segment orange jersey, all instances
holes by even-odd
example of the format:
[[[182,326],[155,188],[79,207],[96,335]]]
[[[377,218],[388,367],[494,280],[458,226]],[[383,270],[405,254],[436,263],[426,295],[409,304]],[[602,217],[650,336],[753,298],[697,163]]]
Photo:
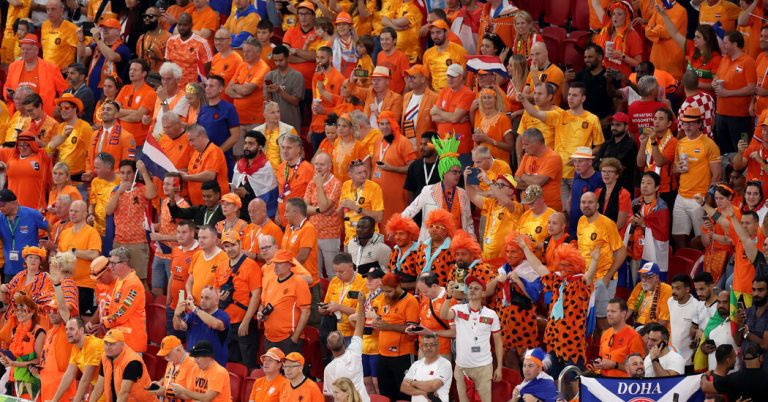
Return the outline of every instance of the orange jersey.
[[[727,56],[723,56],[716,74],[717,79],[723,80],[723,88],[730,90],[736,90],[744,87],[748,85],[757,83],[755,59],[748,55],[749,54],[744,53],[734,60]],[[753,96],[734,96],[717,100],[717,114],[726,116],[744,117],[749,115],[749,106]]]
[[[73,227],[63,229],[59,235],[58,242],[58,251],[63,252],[68,251],[74,248],[80,250],[95,250],[100,253],[102,249],[102,242],[101,237],[96,229],[89,225],[85,224],[76,233]],[[91,261],[81,258],[77,258],[73,272],[72,278],[79,287],[96,288],[96,281],[90,277],[90,265]]]
[[[189,268],[193,257],[199,249],[196,242],[193,246],[186,250],[176,246],[171,252],[169,289],[168,300],[168,306],[173,309],[177,306],[179,299],[179,291],[184,290],[189,274]]]
[[[233,278],[233,286],[234,284],[232,299],[233,301],[225,310],[232,324],[242,323],[251,299],[251,292],[262,287],[262,274],[259,265],[252,259],[245,257],[238,269],[237,273]],[[229,266],[229,273],[223,277],[228,278],[232,273],[233,267]]]
[[[263,95],[264,85],[264,79],[266,75],[270,70],[268,64],[260,59],[252,65],[244,62],[240,65],[234,77],[232,82],[243,85],[252,84],[256,86],[251,94],[234,99],[234,105],[240,118],[240,123],[244,125],[256,124],[260,124],[264,123],[264,99]]]
[[[446,299],[446,292],[444,289],[441,295],[434,299],[430,299],[427,295],[422,295],[420,303],[420,325],[423,327],[432,331],[440,331],[449,329],[452,325],[452,320],[448,320],[438,319],[442,305],[446,302],[452,305],[451,301]],[[438,353],[443,354],[451,354],[451,338],[438,337]],[[448,325],[447,329],[443,324]]]
[[[635,353],[645,356],[645,349],[642,337],[633,329],[629,326],[625,326],[619,332],[615,332],[613,328],[609,328],[602,333],[600,341],[599,356],[604,360],[610,360],[622,364],[628,355]],[[610,377],[627,377],[626,371],[617,369],[604,369],[601,374]]]
[[[39,210],[43,208],[47,205],[46,200],[51,179],[51,158],[42,150],[22,159],[15,148],[4,148],[0,150],[0,161],[6,164],[6,175],[8,188],[15,194],[20,205]]]
[[[229,183],[226,158],[223,151],[217,146],[213,142],[209,142],[202,152],[195,151],[190,158],[188,166],[188,174],[195,174],[205,172],[214,172],[219,185],[222,192],[227,192],[230,188]],[[188,187],[190,200],[193,205],[199,205],[203,204],[202,191],[202,182],[196,181],[188,181]]]
[[[325,398],[322,393],[318,385],[312,380],[306,377],[303,382],[295,388],[289,381],[285,383],[279,397],[279,402],[292,402],[296,401],[305,402],[324,402]]]
[[[197,82],[203,64],[210,62],[212,58],[212,52],[208,41],[198,35],[193,33],[185,42],[179,35],[174,35],[166,42],[165,59],[173,62],[177,64],[182,68],[183,74],[178,86],[182,87],[191,82]]]
[[[132,84],[123,86],[115,100],[120,104],[121,110],[130,110],[135,111],[142,107],[146,109],[149,116],[152,116],[157,95],[155,91],[148,85],[142,82],[138,89]],[[141,121],[137,122],[129,122],[121,120],[122,127],[132,134],[138,146],[143,146],[145,140],[147,135],[148,126],[143,125]]]
[[[248,401],[271,402],[279,402],[283,387],[290,384],[288,380],[282,375],[278,374],[275,378],[270,381],[266,375],[257,379],[254,384]]]
[[[230,378],[227,369],[223,367],[217,362],[213,361],[206,371],[195,364],[192,367],[191,373],[187,376],[186,387],[190,391],[204,394],[211,390],[216,391],[217,395],[210,402],[231,402]]]
[[[243,251],[250,252],[256,255],[259,255],[259,248],[258,239],[260,235],[270,235],[274,237],[276,241],[278,241],[283,238],[283,232],[278,225],[274,223],[271,219],[267,218],[267,222],[260,226],[254,223],[249,224],[244,228],[241,240],[241,243]]]
[[[383,301],[380,316],[386,323],[399,325],[409,323],[417,324],[419,321],[419,304],[415,297],[404,291],[402,296],[393,303],[388,300]],[[410,335],[395,331],[379,331],[379,354],[383,356],[401,356],[416,353],[412,335]]]
[[[203,250],[198,250],[192,257],[189,263],[188,274],[192,276],[193,282],[191,291],[196,304],[199,303],[202,291],[207,286],[211,286],[218,287],[218,279],[224,277],[229,267],[229,258],[223,250],[217,248],[213,255],[207,257]]]
[[[276,342],[283,341],[294,334],[302,309],[309,309],[311,302],[311,295],[307,283],[295,274],[293,274],[283,281],[276,280],[264,281],[261,299],[262,305],[272,304],[273,309],[264,322],[264,335],[266,339]]]
[[[212,57],[210,74],[221,76],[224,80],[227,86],[235,76],[239,67],[243,64],[242,56],[233,50],[229,55],[225,56],[218,52]]]
[[[318,258],[317,231],[314,225],[306,218],[297,228],[292,225],[287,225],[282,241],[281,248],[290,251],[295,258],[302,249],[308,248],[310,251],[306,261],[303,262],[304,267],[311,273],[313,279],[312,286],[318,283],[320,279],[318,269]]]

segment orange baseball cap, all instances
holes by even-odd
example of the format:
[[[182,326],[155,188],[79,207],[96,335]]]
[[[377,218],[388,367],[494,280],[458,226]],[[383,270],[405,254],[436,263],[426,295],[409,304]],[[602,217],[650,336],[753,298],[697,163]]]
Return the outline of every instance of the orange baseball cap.
[[[336,24],[344,23],[351,24],[353,23],[353,20],[350,14],[346,12],[342,11],[337,16],[335,23]]]
[[[296,6],[297,11],[300,8],[306,8],[314,12],[316,10],[315,6],[312,2],[308,1],[303,1]]]
[[[176,347],[181,346],[181,341],[176,336],[170,335],[163,338],[160,345],[160,349],[156,355],[161,357],[165,356]]]
[[[415,64],[403,72],[407,75],[412,76],[422,74],[420,75],[427,76],[428,72],[425,66],[421,64]]]
[[[19,39],[19,43],[20,45],[29,44],[34,45],[39,47],[40,45],[38,39],[36,38],[38,37],[33,34],[27,33],[20,41]]]
[[[101,21],[98,25],[99,27],[103,27],[115,29],[122,29],[122,27],[120,23],[117,19],[113,18],[106,18]]]
[[[117,329],[113,329],[109,331],[108,331],[102,340],[107,343],[125,342],[125,338],[123,332]]]
[[[271,260],[275,263],[290,263],[293,265],[295,265],[293,261],[293,256],[289,251],[282,249],[277,251],[273,259]]]
[[[226,202],[231,203],[237,205],[238,208],[242,208],[242,201],[239,196],[238,196],[234,193],[226,193],[228,194],[224,194],[221,198],[221,202]]]
[[[439,19],[428,25],[431,28],[437,28],[441,29],[446,30],[446,31],[450,29],[446,21],[441,19]]]
[[[240,236],[238,232],[234,230],[225,230],[222,234],[221,243],[229,243],[233,244],[237,243],[241,240]]]
[[[291,361],[299,363],[302,365],[306,364],[305,363],[305,358],[300,353],[296,352],[292,352],[285,356],[285,360],[287,361]]]
[[[286,358],[284,352],[280,349],[276,347],[273,347],[268,350],[267,350],[265,354],[262,355],[260,359],[263,363],[265,358],[269,358],[276,361],[281,362]]]

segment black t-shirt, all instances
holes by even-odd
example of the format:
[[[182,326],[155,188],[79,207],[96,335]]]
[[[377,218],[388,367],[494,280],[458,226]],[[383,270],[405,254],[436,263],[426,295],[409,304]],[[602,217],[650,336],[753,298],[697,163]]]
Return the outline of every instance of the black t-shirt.
[[[629,135],[625,135],[618,143],[613,139],[612,136],[606,136],[605,141],[601,146],[594,160],[595,169],[599,171],[599,166],[600,162],[603,158],[610,157],[616,158],[620,161],[624,168],[618,181],[620,185],[628,190],[630,194],[634,193],[635,183],[638,169],[636,165],[636,159],[638,152],[638,147],[634,140]]]
[[[753,401],[760,401],[765,400],[765,395],[768,395],[768,371],[761,368],[742,368],[741,370],[723,377],[715,376],[713,384],[718,392],[727,394],[729,401],[735,401],[741,398],[752,398]]]
[[[586,99],[583,106],[588,111],[598,116],[601,120],[611,115],[613,110],[613,99],[609,97],[607,86],[606,70],[604,68],[598,75],[592,75],[587,68],[577,73],[574,81],[586,84]]]
[[[412,193],[417,197],[425,186],[440,182],[440,178],[437,165],[438,160],[431,164],[425,162],[423,158],[420,158],[411,163],[408,168],[403,188]],[[421,217],[420,213],[413,218],[419,226],[423,217]]]
[[[135,360],[128,363],[123,373],[123,380],[136,381],[142,377],[143,373],[143,367],[141,361]],[[105,381],[109,382],[110,384],[112,395],[112,402],[117,402],[117,394],[118,392],[114,383],[111,378],[105,378]],[[103,377],[104,375],[103,364],[99,371],[99,375]]]

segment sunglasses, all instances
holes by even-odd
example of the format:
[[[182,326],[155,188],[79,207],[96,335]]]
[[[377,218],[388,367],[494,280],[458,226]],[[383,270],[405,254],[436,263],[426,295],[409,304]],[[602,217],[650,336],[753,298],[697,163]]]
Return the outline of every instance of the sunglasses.
[[[144,16],[143,14],[143,19],[156,19],[160,16],[159,15],[149,14],[145,14]]]

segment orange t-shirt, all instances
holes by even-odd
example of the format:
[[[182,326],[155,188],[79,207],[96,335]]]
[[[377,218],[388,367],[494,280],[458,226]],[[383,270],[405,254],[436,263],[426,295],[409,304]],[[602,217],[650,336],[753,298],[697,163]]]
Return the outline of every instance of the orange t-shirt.
[[[454,91],[448,87],[444,88],[439,92],[436,104],[442,110],[453,113],[459,108],[469,113],[472,103],[475,98],[475,93],[465,86],[462,86],[458,91]],[[459,154],[472,152],[473,144],[471,136],[472,132],[472,126],[468,119],[464,122],[456,123],[437,123],[437,132],[443,135],[454,132],[460,136],[460,144],[458,150]],[[430,111],[423,111],[427,113]]]
[[[759,88],[768,89],[768,72],[768,55],[761,52],[757,58],[756,63],[756,86]],[[760,116],[764,110],[768,109],[768,96],[756,96],[755,111],[756,115]]]
[[[168,297],[169,302],[168,306],[173,309],[178,303],[179,290],[184,290],[189,274],[189,269],[193,256],[199,249],[196,242],[189,250],[183,250],[180,246],[174,248],[171,253],[170,270],[170,287]]]
[[[200,71],[200,65],[210,62],[212,58],[212,52],[208,41],[196,34],[192,34],[192,36],[185,41],[178,35],[174,35],[166,42],[165,59],[173,62],[177,64],[182,68],[183,74],[178,86],[182,87],[191,82],[197,82]]]
[[[330,102],[321,96],[317,88],[319,83],[322,82],[326,91],[334,95],[335,100],[340,94],[341,88],[346,78],[338,72],[335,68],[331,67],[324,73],[319,72],[314,74],[311,79],[311,85],[313,99],[321,99],[321,105],[324,110],[324,114],[317,114],[313,113],[310,126],[310,130],[314,132],[324,132],[325,122],[328,113],[332,111],[336,102]]]
[[[0,160],[7,165],[6,175],[8,188],[17,196],[17,200],[20,205],[32,208],[38,210],[46,206],[46,199],[51,178],[51,159],[44,151],[34,154],[22,159],[18,155],[15,148],[4,148],[0,150]]]
[[[192,276],[193,280],[193,285],[191,291],[196,304],[200,303],[201,292],[207,286],[218,286],[217,279],[223,277],[229,267],[229,259],[226,253],[222,249],[217,249],[216,253],[210,257],[206,257],[203,250],[198,250],[192,257],[189,263],[188,274]]]
[[[680,155],[684,154],[688,155],[688,171],[679,175],[679,181],[678,194],[686,198],[692,198],[696,194],[705,194],[711,181],[711,174],[710,163],[717,162],[721,160],[720,150],[713,140],[702,134],[693,141],[686,137],[679,140],[677,145],[676,152],[675,163],[680,162]]]
[[[277,402],[279,401],[282,389],[285,385],[291,383],[283,375],[279,374],[271,381],[265,376],[261,377],[256,380],[254,384],[248,401],[271,402]]]
[[[244,252],[251,252],[257,255],[259,254],[259,248],[258,239],[260,235],[270,235],[274,237],[276,241],[277,241],[283,238],[283,231],[271,219],[267,218],[267,221],[264,225],[260,226],[253,223],[249,224],[244,228],[241,243]]]
[[[232,324],[236,324],[242,322],[251,298],[251,291],[262,288],[262,274],[259,265],[253,260],[246,257],[243,261],[233,279],[233,303],[228,306],[225,310],[229,317]],[[229,272],[224,278],[228,278],[231,273],[231,265]]]
[[[324,402],[325,398],[322,393],[318,384],[306,377],[305,379],[301,384],[294,388],[289,381],[286,383],[281,391],[279,400],[282,402],[292,402],[296,401],[305,402]]]
[[[671,191],[672,181],[672,176],[671,169],[673,165],[675,157],[675,152],[677,147],[678,141],[672,134],[671,132],[667,131],[661,139],[657,139],[662,156],[670,162],[664,166],[658,167],[655,165],[652,153],[652,146],[650,140],[646,147],[645,153],[646,157],[646,162],[645,171],[653,171],[661,176],[661,180],[659,190],[660,193],[665,193]]]
[[[627,29],[624,39],[624,43],[621,49],[617,49],[628,56],[633,58],[644,53],[643,38],[633,29]],[[603,62],[605,69],[612,68],[618,70],[626,76],[628,77],[632,72],[632,66],[621,60],[615,60],[609,59],[607,53],[606,54]],[[604,49],[606,48],[606,42],[611,41],[615,41],[615,39],[609,39],[607,33],[605,35],[599,34],[592,40]]]
[[[732,287],[733,291],[748,294],[752,294],[752,284],[756,274],[756,270],[752,262],[747,258],[743,244],[732,227],[729,227],[729,231],[728,235],[733,239],[737,239],[735,246],[734,259],[734,270]],[[755,244],[762,245],[765,238],[761,230],[758,229]]]
[[[388,301],[383,301],[380,316],[386,323],[400,325],[408,323],[418,324],[419,320],[419,303],[415,297],[405,291],[402,296],[393,304],[388,304]],[[383,356],[401,356],[416,353],[412,335],[407,334],[395,331],[379,331],[379,354]]]
[[[520,165],[514,175],[520,177],[525,174],[534,174],[549,177],[549,179],[542,187],[544,194],[544,198],[546,205],[558,211],[562,210],[561,188],[561,184],[563,165],[560,155],[548,148],[543,155],[537,157],[529,154],[524,155],[521,161]]]
[[[186,384],[193,371],[196,366],[194,358],[187,355],[182,360],[179,365],[175,365],[169,362],[167,365],[165,373],[162,380],[162,384],[170,384],[174,383],[179,384]],[[165,399],[163,400],[176,401],[174,392],[168,387],[164,395]]]
[[[209,171],[216,173],[216,178],[222,192],[227,192],[230,188],[229,183],[227,165],[226,159],[222,150],[212,142],[210,141],[202,153],[195,151],[189,161],[188,168],[188,174],[194,174]],[[188,187],[190,200],[193,205],[199,205],[203,204],[202,191],[202,182],[188,181]]]
[[[378,53],[376,65],[387,67],[390,72],[390,78],[389,89],[402,95],[404,93],[405,85],[404,76],[406,71],[410,66],[408,58],[402,50],[395,48],[391,55],[387,55],[383,50]]]
[[[222,367],[218,362],[214,361],[208,369],[203,370],[196,364],[192,366],[192,370],[186,378],[185,387],[193,392],[204,394],[211,390],[216,391],[217,395],[210,402],[232,402],[229,373],[226,368]]]
[[[39,93],[40,91],[39,72],[38,74],[39,67],[38,63],[33,70],[27,70],[26,68],[22,68],[18,86],[28,86],[32,88],[35,93]]]
[[[291,225],[287,225],[281,244],[281,248],[290,251],[295,258],[302,248],[307,248],[311,249],[309,255],[303,265],[310,273],[313,279],[312,286],[316,285],[320,279],[318,269],[318,256],[317,230],[307,217],[296,229]]]
[[[723,80],[723,88],[730,90],[736,90],[744,87],[749,84],[757,84],[755,59],[744,53],[734,60],[727,56],[723,56],[716,74],[717,79]],[[718,97],[717,108],[717,114],[726,116],[745,117],[749,115],[749,107],[752,96],[736,96],[734,97],[722,98]]]
[[[420,325],[427,329],[434,331],[439,331],[449,329],[452,325],[452,320],[440,320],[445,324],[449,326],[449,328],[443,327],[436,317],[436,313],[438,316],[443,305],[447,300],[451,305],[456,304],[446,299],[446,292],[443,290],[443,294],[432,301],[427,295],[422,295],[420,303]],[[438,337],[438,353],[443,354],[447,354],[451,353],[451,338]]]
[[[365,144],[358,140],[353,138],[353,142],[351,146],[338,137],[333,144],[331,154],[333,162],[333,175],[343,182],[350,179],[348,173],[350,163],[355,160],[364,160],[371,156],[368,149]]]
[[[102,242],[101,237],[96,229],[89,225],[85,224],[76,234],[71,226],[65,229],[59,234],[58,243],[58,250],[62,252],[71,250],[73,248],[80,250],[95,250],[101,253],[102,247]],[[96,288],[96,281],[90,277],[90,265],[91,261],[77,257],[74,268],[72,278],[79,287]]]
[[[243,62],[238,69],[232,81],[238,84],[254,84],[257,86],[251,94],[241,98],[234,98],[234,105],[240,118],[240,123],[244,125],[256,124],[260,124],[264,123],[264,101],[263,94],[264,78],[269,71],[269,66],[263,60],[259,59],[254,65]]]
[[[123,86],[115,100],[120,104],[122,110],[137,110],[141,107],[145,107],[148,111],[148,115],[152,116],[157,95],[155,91],[146,83],[142,83],[138,90],[131,84]],[[137,122],[130,122],[119,120],[124,129],[132,134],[138,146],[143,146],[147,135],[148,126],[143,125],[141,121]]]
[[[485,132],[490,138],[500,143],[504,143],[504,137],[506,133],[511,132],[512,126],[510,119],[505,115],[503,110],[492,117],[485,116],[479,109],[475,113],[475,128],[478,128]],[[491,144],[486,144],[490,150],[493,157],[497,159],[508,160],[511,153]]]
[[[616,333],[613,328],[609,328],[601,335],[599,353],[600,357],[605,360],[609,360],[623,364],[627,356],[634,353],[637,353],[644,357],[645,351],[644,343],[641,336],[633,329],[629,326],[626,326]],[[627,377],[626,371],[618,369],[604,369],[601,374],[605,376],[614,377]]]
[[[277,177],[278,184],[279,200],[283,201],[278,203],[278,213],[281,223],[285,222],[284,213],[285,215],[285,200],[292,198],[303,198],[307,187],[309,183],[313,178],[314,174],[314,168],[308,161],[301,161],[296,168],[289,167],[285,160],[279,166],[275,173]],[[286,187],[286,180],[288,184]]]
[[[303,49],[310,35],[314,34],[314,27],[307,32],[303,32],[301,26],[299,25],[287,30],[283,37],[283,43],[291,48],[299,49]],[[303,74],[305,90],[312,89],[313,80],[313,76],[315,72],[316,65],[315,61],[306,61],[308,62],[296,63],[290,63],[289,66]]]
[[[275,280],[264,282],[262,297],[262,305],[270,304],[274,307],[272,313],[268,315],[264,323],[264,335],[266,339],[274,342],[278,342],[286,339],[291,336],[294,332],[298,323],[302,308],[309,309],[311,302],[311,295],[307,283],[295,274],[283,281]]]
[[[224,56],[220,53],[217,53],[212,57],[210,75],[218,75],[225,79],[225,85],[228,85],[235,75],[238,69],[243,62],[241,55],[234,51],[232,51],[228,56]]]

